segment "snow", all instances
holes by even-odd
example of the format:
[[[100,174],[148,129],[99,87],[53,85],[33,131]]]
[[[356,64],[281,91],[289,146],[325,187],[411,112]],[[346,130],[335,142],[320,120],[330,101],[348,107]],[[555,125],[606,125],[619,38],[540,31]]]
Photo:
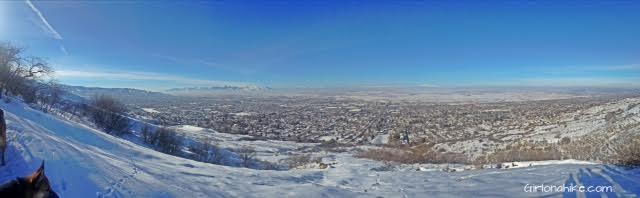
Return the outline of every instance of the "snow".
[[[142,108],[143,111],[150,113],[160,113],[160,112],[152,108]]]
[[[532,161],[516,162],[512,162],[502,163],[502,167],[504,167],[504,169],[515,168],[519,168],[535,166],[554,165],[569,164],[580,165],[596,165],[598,164],[594,162],[575,160],[570,159],[568,160],[557,160],[537,161]]]
[[[565,123],[565,126],[560,126],[556,124],[545,125],[536,127],[534,131],[522,138],[523,141],[527,140],[542,141],[556,142],[560,141],[562,137],[569,137],[572,139],[576,139],[584,137],[588,135],[593,136],[611,137],[612,138],[620,135],[624,136],[636,133],[640,128],[636,125],[640,119],[640,115],[634,112],[640,111],[640,105],[627,109],[631,106],[640,104],[640,98],[628,98],[623,100],[593,107],[561,116],[560,122]],[[605,120],[605,116],[609,113],[618,111],[619,109],[621,113],[614,113],[622,119],[617,120],[614,125],[618,127],[614,134],[609,134],[606,129],[612,126]],[[625,127],[629,129],[624,130]]]
[[[379,145],[383,145],[388,143],[389,137],[390,135],[387,133],[379,135],[378,135],[370,141],[372,144]]]
[[[177,129],[182,130],[186,132],[201,132],[206,129],[200,127],[189,125],[180,125],[182,126],[178,126]]]
[[[327,136],[323,136],[319,137],[319,140],[324,141],[329,141],[334,140],[338,137],[337,136],[329,135],[325,135]]]
[[[236,113],[231,113],[232,115],[239,116],[248,116],[252,115],[252,113],[246,112],[240,112]]]
[[[54,115],[41,113],[20,102],[6,104],[0,102],[0,108],[4,109],[8,125],[8,138],[9,144],[7,154],[8,165],[0,168],[0,182],[5,182],[17,176],[24,176],[33,171],[42,160],[46,160],[46,172],[56,192],[62,197],[379,197],[547,197],[576,196],[576,193],[542,192],[531,194],[523,192],[524,185],[542,183],[552,185],[573,184],[596,185],[613,185],[615,190],[607,196],[630,197],[640,195],[640,170],[628,170],[613,166],[573,161],[559,161],[539,162],[534,166],[525,166],[526,162],[515,169],[493,169],[467,170],[463,167],[451,165],[457,172],[447,172],[440,170],[450,165],[405,165],[395,170],[383,171],[384,163],[353,157],[351,153],[325,153],[323,163],[332,164],[332,168],[322,169],[295,169],[287,171],[259,170],[216,165],[198,162],[160,153],[140,145],[100,132],[82,124],[63,120]],[[254,146],[260,150],[259,157],[268,157],[267,153],[284,153],[315,144],[301,144],[284,141],[241,141],[238,135],[226,134],[191,126],[179,126],[179,132],[194,136],[206,134],[218,139],[223,146]],[[576,197],[584,197],[584,193],[578,193]],[[589,194],[590,197],[603,194]]]

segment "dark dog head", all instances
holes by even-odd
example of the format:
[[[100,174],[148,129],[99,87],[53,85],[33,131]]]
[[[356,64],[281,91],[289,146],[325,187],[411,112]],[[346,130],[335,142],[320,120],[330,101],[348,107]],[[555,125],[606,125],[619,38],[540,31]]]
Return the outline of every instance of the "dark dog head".
[[[4,117],[4,112],[1,108],[0,110],[0,119],[3,119]]]
[[[48,179],[45,175],[44,168],[44,160],[39,168],[39,169],[29,176],[25,178],[26,183],[25,192],[25,197],[30,198],[58,198],[58,195],[53,191],[51,187]]]

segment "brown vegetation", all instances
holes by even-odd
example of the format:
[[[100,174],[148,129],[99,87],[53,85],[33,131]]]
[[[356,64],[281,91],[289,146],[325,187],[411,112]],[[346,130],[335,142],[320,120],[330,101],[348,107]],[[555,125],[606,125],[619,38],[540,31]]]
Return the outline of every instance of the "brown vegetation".
[[[554,160],[558,160],[562,159],[562,153],[556,146],[552,146],[534,147],[527,144],[517,144],[504,149],[498,150],[484,158],[479,158],[475,161],[484,162],[484,164],[495,163],[511,162],[522,161],[533,161]]]
[[[612,156],[610,162],[611,160],[611,163],[623,166],[636,167],[640,166],[640,138],[639,140],[638,138],[633,140],[628,144],[619,147],[617,151],[616,155]]]
[[[426,163],[432,163],[436,164],[443,163],[455,163],[464,164],[468,163],[467,158],[462,154],[458,153],[454,153],[442,152],[435,151],[430,147],[422,145],[414,147],[405,147],[387,148],[371,149],[360,152],[356,154],[356,157],[366,158],[380,161],[389,162],[393,162],[405,164]]]

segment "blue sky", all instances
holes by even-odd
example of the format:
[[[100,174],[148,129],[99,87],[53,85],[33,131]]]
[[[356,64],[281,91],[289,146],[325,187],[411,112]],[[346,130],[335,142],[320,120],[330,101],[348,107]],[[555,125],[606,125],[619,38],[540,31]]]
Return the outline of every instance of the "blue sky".
[[[0,39],[28,47],[30,54],[47,57],[59,71],[55,75],[65,84],[110,87],[128,87],[158,90],[176,87],[205,86],[227,84],[254,84],[277,87],[367,86],[394,85],[457,86],[591,86],[640,87],[640,3],[529,3],[495,2],[478,4],[472,1],[452,3],[416,2],[373,2],[321,1],[306,3],[281,1],[263,2],[238,1],[196,2],[120,2],[98,1],[71,2],[63,1],[1,1],[0,6]]]

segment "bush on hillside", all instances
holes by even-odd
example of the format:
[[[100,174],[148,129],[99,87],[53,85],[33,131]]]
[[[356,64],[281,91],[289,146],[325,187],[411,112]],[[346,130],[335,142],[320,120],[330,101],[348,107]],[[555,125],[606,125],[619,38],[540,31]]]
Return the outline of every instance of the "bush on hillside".
[[[237,151],[237,152],[241,161],[241,165],[244,167],[245,167],[249,168],[255,159],[255,158],[257,154],[254,148],[248,147],[244,147],[238,150]]]
[[[297,167],[302,166],[309,164],[317,163],[318,164],[322,162],[322,158],[320,157],[312,157],[311,154],[297,154],[299,155],[294,155],[288,158],[282,160],[282,163],[286,164],[288,168],[292,169]]]
[[[182,145],[182,138],[176,134],[176,132],[172,130],[170,130],[166,128],[160,128],[154,133],[155,137],[152,139],[156,139],[156,145],[159,150],[160,151],[164,153],[171,154],[178,154]]]
[[[634,139],[628,144],[619,147],[616,155],[612,157],[611,161],[615,164],[623,166],[634,167],[639,167],[640,165],[640,139]]]
[[[128,131],[127,129],[129,126],[128,119],[124,115],[126,111],[125,106],[121,102],[114,98],[107,95],[95,95],[91,100],[91,109],[90,114],[93,121],[96,125],[98,127],[105,130],[109,133],[114,133],[118,135],[122,135]]]
[[[396,148],[387,148],[371,149],[360,152],[356,154],[357,157],[366,158],[386,162],[393,162],[405,164],[426,163],[435,163],[433,164],[449,163],[464,164],[468,163],[467,157],[462,154],[458,153],[443,152],[435,151],[431,148],[427,146],[416,146],[418,147]]]
[[[508,149],[498,150],[488,156],[489,162],[494,163],[512,162],[525,161],[533,161],[554,160],[558,160],[562,159],[562,153],[555,147],[551,146],[539,148],[523,146],[512,146]]]

